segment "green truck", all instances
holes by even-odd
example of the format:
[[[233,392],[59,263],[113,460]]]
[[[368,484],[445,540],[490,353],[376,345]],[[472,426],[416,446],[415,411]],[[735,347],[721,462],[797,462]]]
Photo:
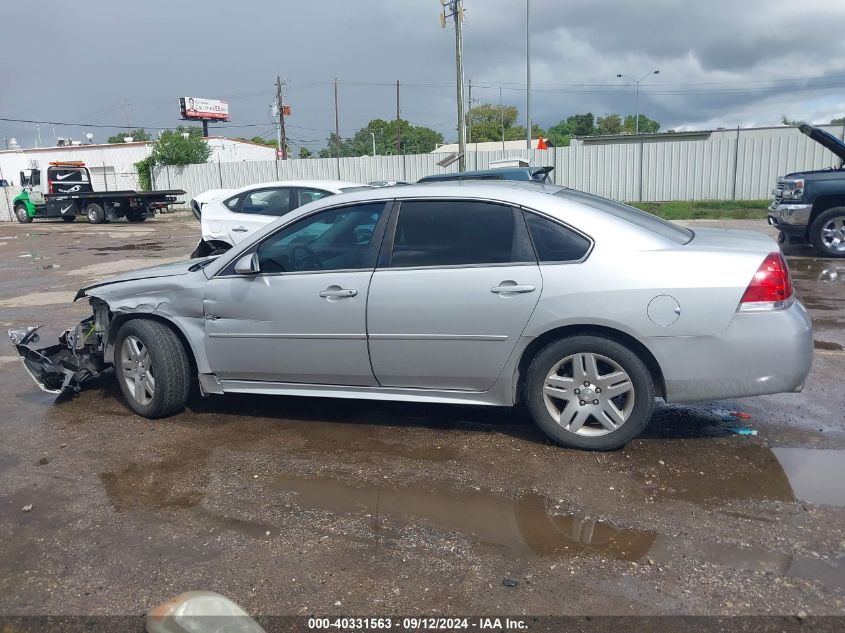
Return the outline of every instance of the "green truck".
[[[173,190],[142,192],[132,190],[97,192],[93,190],[91,174],[83,162],[69,161],[65,162],[49,162],[45,176],[37,165],[20,172],[20,180],[23,191],[13,199],[14,214],[19,222],[28,223],[37,218],[60,218],[66,222],[71,222],[81,215],[85,215],[90,223],[99,224],[124,217],[130,222],[141,222],[177,201],[178,196],[186,194],[184,190]]]

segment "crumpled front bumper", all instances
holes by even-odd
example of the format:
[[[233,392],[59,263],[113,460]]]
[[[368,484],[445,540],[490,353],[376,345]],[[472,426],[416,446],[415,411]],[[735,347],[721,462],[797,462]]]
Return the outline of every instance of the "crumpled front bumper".
[[[39,342],[38,326],[8,330],[9,336],[27,371],[36,383],[43,391],[54,394],[60,394],[67,391],[79,391],[85,383],[98,377],[104,370],[103,362],[84,348],[76,349],[76,342],[85,340],[88,336],[84,330],[87,323],[83,322],[72,330],[65,331],[59,338],[58,344],[38,349],[34,346]]]

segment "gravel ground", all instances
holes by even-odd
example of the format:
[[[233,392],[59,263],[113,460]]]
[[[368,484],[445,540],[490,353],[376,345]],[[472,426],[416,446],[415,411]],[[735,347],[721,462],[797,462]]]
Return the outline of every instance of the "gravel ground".
[[[564,450],[547,443],[522,410],[277,397],[233,396],[193,399],[185,413],[155,422],[130,415],[111,379],[70,398],[55,399],[35,388],[9,346],[0,356],[0,615],[55,614],[138,614],[182,591],[207,588],[229,596],[253,614],[727,614],[842,614],[845,603],[845,426],[842,378],[845,367],[845,266],[800,250],[788,256],[799,294],[814,319],[817,352],[804,392],[688,406],[659,406],[646,433],[623,450],[602,454]],[[78,287],[116,272],[185,258],[199,237],[197,222],[173,218],[139,225],[34,224],[0,226],[0,324],[6,327],[41,323],[44,344],[90,312],[86,303],[70,303]],[[770,230],[761,221],[695,221],[688,224]],[[758,435],[741,436],[728,429],[750,425]],[[724,418],[737,410],[751,417],[727,423]]]

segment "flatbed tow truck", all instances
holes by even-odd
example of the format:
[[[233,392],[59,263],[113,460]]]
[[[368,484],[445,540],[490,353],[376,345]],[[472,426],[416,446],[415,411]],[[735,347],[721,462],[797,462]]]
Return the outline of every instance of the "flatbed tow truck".
[[[22,191],[13,201],[15,216],[20,223],[28,223],[37,218],[60,218],[66,222],[72,222],[80,215],[85,215],[90,223],[99,224],[124,217],[130,222],[142,222],[177,201],[177,197],[187,193],[182,190],[170,190],[143,192],[131,190],[94,192],[90,172],[82,161],[49,162],[45,178],[37,166],[20,172]]]

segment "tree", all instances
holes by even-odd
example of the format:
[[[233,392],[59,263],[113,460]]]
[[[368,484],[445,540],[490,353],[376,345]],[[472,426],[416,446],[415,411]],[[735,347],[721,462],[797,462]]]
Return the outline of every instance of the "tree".
[[[831,126],[832,125],[845,125],[845,117],[838,117],[840,118],[835,118],[830,121]]]
[[[465,115],[469,142],[482,142],[501,141],[503,127],[506,140],[515,140],[520,137],[515,135],[513,128],[518,116],[518,109],[514,106],[500,106],[496,104],[481,104],[470,109]]]
[[[134,129],[136,130],[122,132],[108,137],[107,142],[108,144],[125,143],[124,138],[131,137],[135,141],[149,141],[151,136],[143,129]]]
[[[302,146],[304,147],[300,147],[299,152],[299,158],[302,159],[307,159],[312,157],[312,151],[307,147]]]
[[[792,120],[787,117],[787,115],[783,114],[781,120],[782,125],[793,126],[797,127],[806,123],[805,121],[801,120]]]
[[[643,114],[639,114],[639,133],[657,133],[660,128],[660,123]],[[635,115],[627,115],[624,120],[623,128],[626,133],[636,133],[637,130],[636,119]]]
[[[180,127],[175,130],[165,130],[153,145],[151,156],[155,165],[183,165],[205,163],[211,154],[211,149],[202,136],[202,129],[198,127]]]
[[[599,117],[597,121],[597,128],[598,134],[607,135],[617,135],[621,133],[622,129],[622,120],[619,114],[608,114],[603,117]]]
[[[167,130],[162,132],[158,140],[153,143],[151,155],[144,160],[134,163],[139,175],[139,182],[141,189],[148,191],[151,187],[151,176],[152,168],[157,165],[181,165],[205,163],[211,154],[211,149],[203,137],[201,127],[184,127],[180,126],[175,130]]]
[[[278,143],[276,139],[269,140],[264,138],[260,136],[255,136],[251,138],[240,137],[236,137],[236,140],[239,140],[261,145],[276,148]]]
[[[548,130],[548,139],[556,146],[568,146],[572,137],[580,137],[594,135],[596,132],[593,113],[589,113],[572,115],[552,126]]]
[[[322,159],[338,155],[342,157],[373,155],[373,142],[375,141],[376,154],[383,155],[397,154],[426,153],[434,149],[436,145],[443,143],[443,136],[439,132],[423,126],[414,126],[402,119],[398,125],[401,132],[401,147],[398,153],[396,148],[397,134],[397,122],[393,120],[374,119],[369,122],[367,126],[358,130],[352,137],[347,139],[337,138],[334,132],[330,134],[326,147],[320,150],[319,155]]]

